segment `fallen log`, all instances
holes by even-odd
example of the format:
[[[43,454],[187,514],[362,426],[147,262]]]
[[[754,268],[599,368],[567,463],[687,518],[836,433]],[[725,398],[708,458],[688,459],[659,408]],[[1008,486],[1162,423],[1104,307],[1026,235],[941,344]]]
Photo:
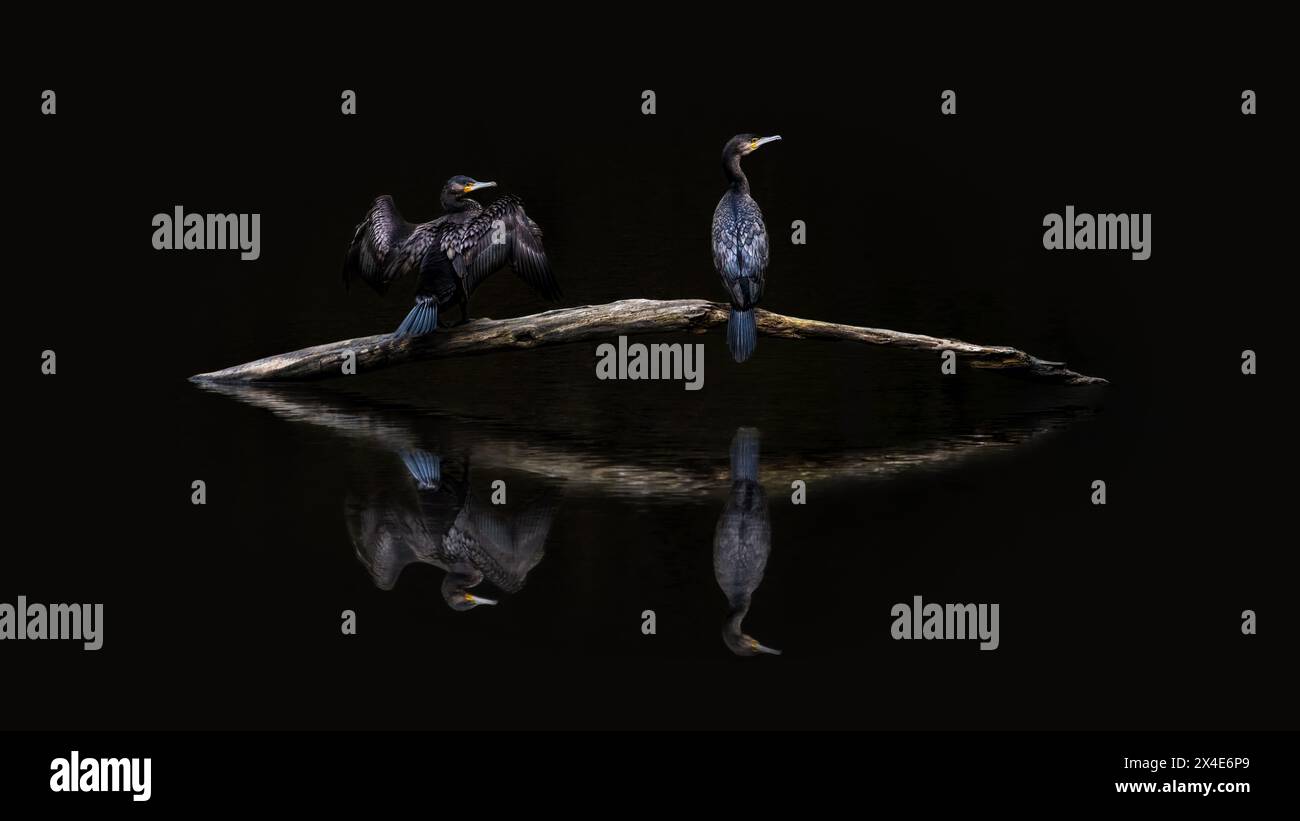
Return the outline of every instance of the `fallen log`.
[[[318,380],[344,375],[342,365],[351,352],[358,374],[398,364],[429,359],[594,340],[607,341],[619,335],[679,332],[702,333],[727,323],[728,306],[699,299],[669,300],[628,299],[605,304],[558,309],[511,319],[479,319],[421,337],[397,338],[389,334],[349,339],[271,356],[247,363],[190,377],[191,381],[221,383]],[[757,309],[758,333],[777,338],[845,341],[927,352],[953,351],[958,359],[975,368],[996,370],[1058,384],[1075,385],[1106,384],[1106,379],[1082,375],[1066,368],[1065,363],[1043,360],[1012,347],[980,345],[953,339],[797,318]]]

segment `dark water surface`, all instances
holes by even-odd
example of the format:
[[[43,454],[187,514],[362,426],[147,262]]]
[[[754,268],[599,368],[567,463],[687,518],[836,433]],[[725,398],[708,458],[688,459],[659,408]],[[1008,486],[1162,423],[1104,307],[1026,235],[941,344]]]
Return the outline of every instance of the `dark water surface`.
[[[1268,251],[1241,242],[1247,226],[1270,219],[1251,185],[1230,172],[1184,173],[1212,144],[1250,168],[1273,142],[1208,115],[1188,115],[1204,135],[1189,144],[1175,108],[1136,112],[1103,95],[1031,114],[990,88],[972,94],[959,123],[940,123],[901,89],[892,119],[868,118],[783,84],[718,105],[688,83],[660,88],[661,114],[648,119],[614,80],[549,97],[554,128],[522,133],[513,117],[489,115],[457,134],[397,115],[398,90],[363,88],[364,118],[339,120],[333,83],[286,108],[255,102],[239,116],[216,116],[197,94],[143,117],[183,139],[144,144],[113,135],[77,154],[73,134],[29,125],[28,147],[60,161],[31,196],[61,211],[92,176],[116,196],[91,229],[92,240],[132,270],[88,305],[16,283],[33,339],[58,350],[60,371],[27,392],[33,448],[16,473],[41,493],[23,501],[29,533],[5,557],[0,595],[106,603],[106,649],[94,655],[35,643],[5,649],[25,671],[6,724],[24,726],[665,726],[1080,727],[1145,725],[1266,726],[1280,698],[1281,631],[1242,643],[1239,611],[1283,607],[1289,558],[1270,549],[1270,529],[1242,511],[1281,508],[1283,491],[1257,470],[1281,415],[1266,382],[1239,376],[1239,351],[1271,341],[1278,283],[1264,278]],[[732,364],[721,332],[636,340],[705,343],[705,384],[597,381],[593,343],[422,363],[316,385],[199,388],[186,376],[306,345],[393,329],[409,308],[407,291],[344,293],[337,275],[351,230],[373,196],[388,191],[411,220],[432,216],[436,186],[456,172],[499,181],[544,228],[568,306],[626,298],[722,297],[707,247],[710,212],[724,189],[717,158],[725,138],[745,129],[785,136],[744,163],[774,239],[766,307],[788,314],[1015,346],[1114,383],[1080,390],[967,370],[942,377],[936,357],[851,344],[761,339],[753,362]],[[782,656],[737,657],[723,637],[730,611],[714,538],[734,496],[731,443],[742,427],[757,431],[760,497],[747,488],[747,517],[771,532],[761,560],[744,563],[752,595],[742,629]],[[1155,212],[1151,261],[1042,251],[1041,218],[1069,203],[1090,210]],[[194,211],[261,211],[263,258],[151,252],[148,218],[179,203]],[[918,594],[933,602],[1001,602],[1001,646],[890,640],[891,607]],[[475,316],[513,317],[546,307],[505,271],[474,295]],[[1140,170],[1103,127],[1127,116],[1146,147]],[[89,91],[85,111],[68,103],[69,128],[108,114]],[[1195,203],[1211,196],[1239,204],[1214,225]],[[451,530],[474,544],[453,563],[438,551]],[[465,590],[500,602],[459,612],[447,596]],[[1257,697],[1228,703],[1222,696],[1241,675],[1255,682]],[[421,489],[411,466],[437,460],[438,486]],[[81,684],[92,677],[108,710],[78,702]],[[793,219],[808,222],[807,246],[787,242]],[[1089,504],[1093,479],[1108,481],[1108,505]],[[207,482],[207,505],[188,504],[192,480]],[[340,635],[341,611],[357,612],[357,636]],[[495,479],[507,482],[507,506],[488,503]],[[793,481],[807,482],[807,505],[791,504]],[[656,635],[641,633],[644,610],[656,613]]]

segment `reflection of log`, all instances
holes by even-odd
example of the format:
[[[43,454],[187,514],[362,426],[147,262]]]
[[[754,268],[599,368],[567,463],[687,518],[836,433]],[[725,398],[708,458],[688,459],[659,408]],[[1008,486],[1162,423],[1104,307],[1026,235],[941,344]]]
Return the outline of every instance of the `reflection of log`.
[[[190,378],[202,382],[240,382],[323,379],[342,375],[342,365],[347,352],[354,352],[358,374],[392,365],[426,359],[594,340],[607,341],[618,335],[675,332],[701,333],[727,322],[727,305],[701,300],[657,300],[631,299],[600,305],[560,309],[512,319],[480,319],[423,337],[397,339],[390,334],[350,339],[273,356]],[[1045,361],[1012,347],[978,345],[958,340],[789,317],[759,309],[757,313],[759,334],[783,338],[837,340],[931,352],[950,350],[972,367],[999,370],[1068,385],[1102,384],[1106,380],[1069,371],[1062,362]]]
[[[709,495],[729,486],[729,471],[725,440],[716,455],[702,461],[699,454],[684,454],[679,465],[635,464],[635,452],[620,456],[573,442],[560,446],[530,440],[524,432],[488,429],[480,424],[448,423],[453,426],[436,437],[469,454],[476,466],[506,468],[544,476],[610,496],[656,497]],[[802,455],[764,454],[759,478],[787,485],[789,481],[886,479],[917,470],[946,468],[980,455],[1006,451],[1094,414],[1091,408],[1070,406],[1003,417],[968,431],[910,444],[873,449],[857,449]],[[252,406],[263,408],[286,420],[327,428],[346,438],[363,441],[392,451],[433,446],[421,434],[432,419],[397,409],[384,410],[329,391],[290,386],[208,385],[209,390],[236,398]]]

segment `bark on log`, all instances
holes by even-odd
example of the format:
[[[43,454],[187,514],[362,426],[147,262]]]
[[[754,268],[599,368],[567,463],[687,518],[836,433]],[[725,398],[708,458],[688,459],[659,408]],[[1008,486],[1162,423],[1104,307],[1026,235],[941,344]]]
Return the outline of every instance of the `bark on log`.
[[[406,362],[593,340],[607,341],[618,335],[678,332],[702,333],[727,323],[728,305],[696,299],[668,300],[628,299],[605,304],[559,309],[511,319],[479,319],[422,337],[398,339],[389,334],[357,338],[306,348],[191,377],[191,381],[224,383],[315,380],[342,376],[342,365],[348,351],[354,352],[358,374]],[[1012,347],[979,345],[959,340],[791,317],[760,309],[756,311],[758,332],[762,335],[790,339],[814,339],[847,341],[927,352],[954,351],[958,359],[975,368],[997,370],[1058,384],[1075,385],[1106,384],[1106,379],[1082,375],[1066,368],[1065,363],[1043,360]]]

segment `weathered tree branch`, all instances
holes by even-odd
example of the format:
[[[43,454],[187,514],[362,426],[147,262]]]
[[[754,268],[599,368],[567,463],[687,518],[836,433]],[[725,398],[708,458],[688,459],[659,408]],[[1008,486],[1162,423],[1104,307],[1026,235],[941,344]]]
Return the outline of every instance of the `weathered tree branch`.
[[[358,374],[406,362],[593,340],[608,341],[612,336],[684,331],[698,334],[727,323],[727,305],[696,299],[662,301],[632,298],[608,304],[559,309],[513,319],[479,319],[422,337],[397,339],[388,334],[351,339],[302,349],[191,377],[197,382],[244,382],[324,379],[342,375],[342,364],[348,351],[354,352]],[[928,352],[950,350],[972,367],[997,370],[1066,385],[1105,384],[1105,379],[1082,375],[1066,368],[1064,363],[1043,360],[1012,347],[979,345],[958,340],[790,317],[759,309],[757,313],[758,332],[763,335],[791,339],[816,339],[848,341]]]

